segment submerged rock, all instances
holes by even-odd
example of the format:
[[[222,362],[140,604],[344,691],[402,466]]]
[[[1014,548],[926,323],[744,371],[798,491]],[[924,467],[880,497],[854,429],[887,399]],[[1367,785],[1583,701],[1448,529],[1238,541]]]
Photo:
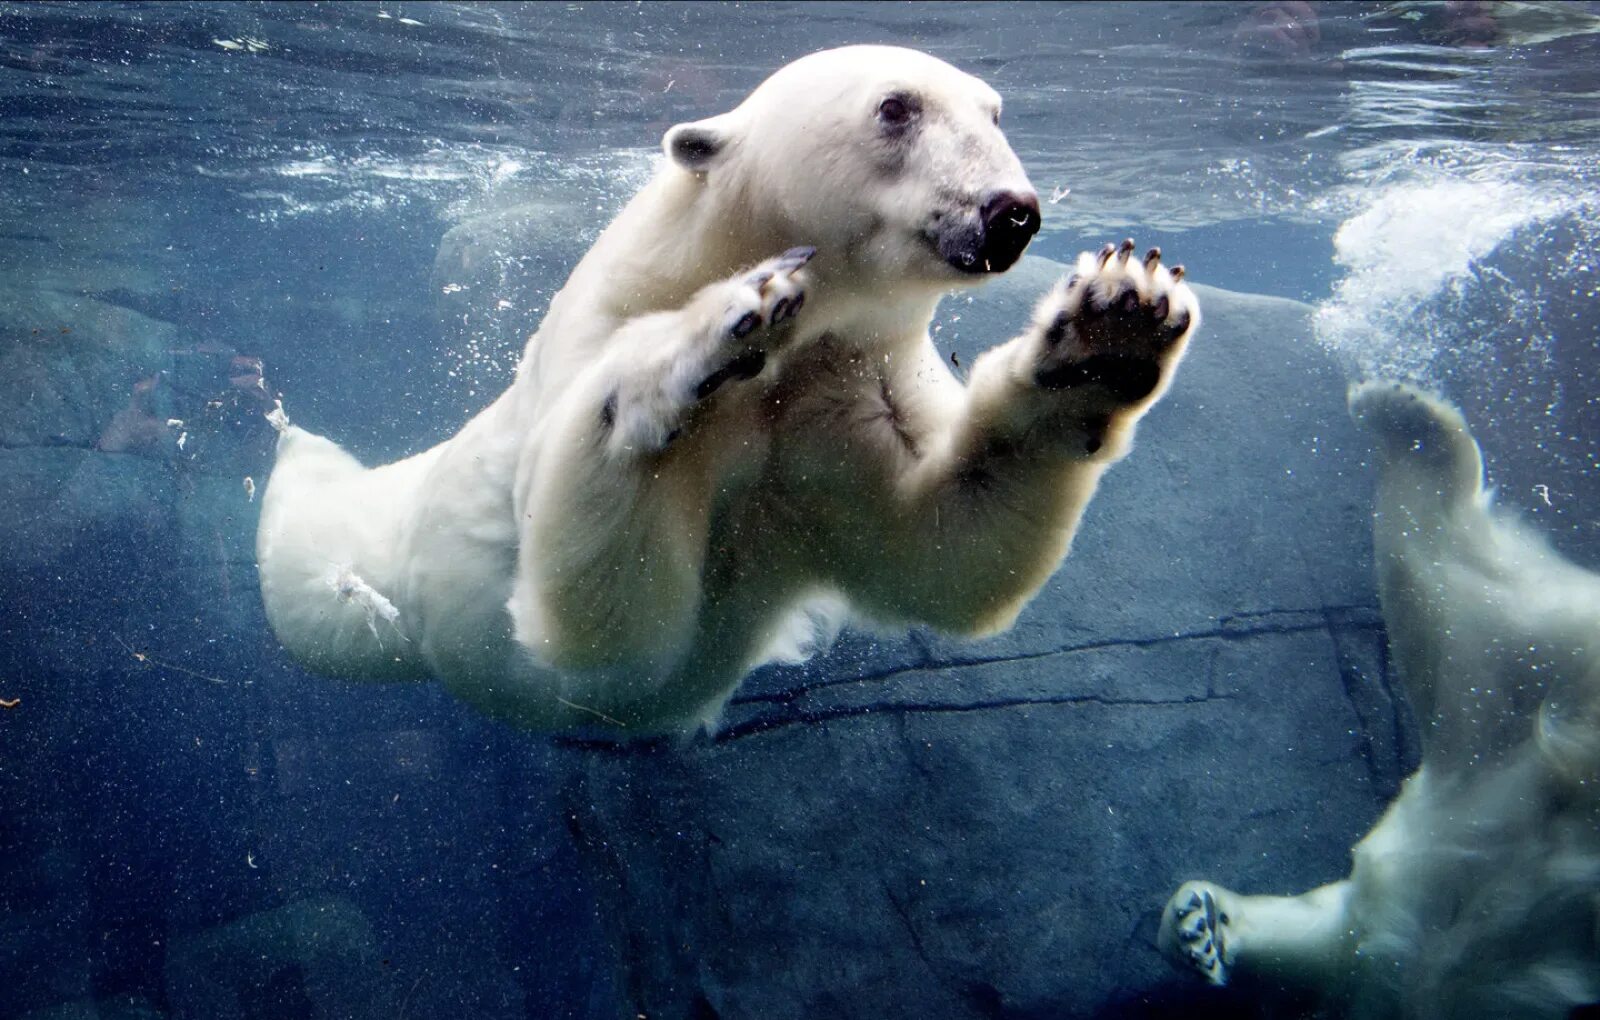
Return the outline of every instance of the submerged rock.
[[[387,973],[372,926],[355,904],[332,897],[296,902],[248,916],[220,927],[186,937],[174,944],[166,959],[166,990],[176,1016],[202,1018],[292,1015],[359,1018],[393,1016],[395,1008],[387,994],[394,983]]]
[[[101,1000],[84,999],[42,1010],[26,1013],[20,1020],[166,1020],[166,1015],[142,996],[124,995]]]
[[[572,828],[594,877],[620,957],[629,1014],[670,1017],[1055,1017],[1156,1014],[1173,978],[1155,950],[1154,927],[1169,888],[1195,874],[1222,875],[1260,890],[1301,888],[1345,874],[1348,848],[1377,815],[1415,756],[1406,713],[1389,689],[1371,570],[1366,450],[1345,415],[1343,375],[1310,340],[1309,307],[1292,301],[1199,288],[1207,320],[1171,392],[1144,422],[1135,451],[1109,473],[1078,534],[1074,553],[1009,634],[974,643],[919,632],[902,639],[850,635],[833,652],[800,668],[764,670],[745,682],[718,734],[686,746],[569,744],[565,788]],[[1033,258],[979,296],[948,301],[935,338],[965,366],[986,346],[1013,334],[1062,266]],[[1266,820],[1286,837],[1266,856],[1254,831]]]

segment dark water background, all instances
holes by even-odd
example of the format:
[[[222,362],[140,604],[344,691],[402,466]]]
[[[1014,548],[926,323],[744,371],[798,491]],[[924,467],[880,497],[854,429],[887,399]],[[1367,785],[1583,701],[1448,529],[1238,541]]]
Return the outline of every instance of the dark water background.
[[[540,741],[485,723],[431,687],[353,688],[305,677],[278,653],[255,605],[243,464],[264,484],[266,441],[232,359],[257,357],[299,421],[373,460],[405,455],[449,434],[507,381],[523,338],[574,259],[648,174],[661,133],[673,123],[729,108],[774,67],[814,49],[857,41],[922,47],[990,80],[1006,98],[1005,128],[1048,205],[1034,253],[1059,258],[1128,233],[1178,254],[1198,281],[1316,303],[1319,339],[1356,373],[1403,373],[1446,390],[1480,423],[1503,495],[1591,564],[1600,546],[1596,216],[1600,203],[1600,14],[1592,4],[1505,6],[1487,31],[1428,4],[1321,4],[1317,41],[1296,46],[1259,27],[1254,5],[502,4],[0,4],[0,446],[11,481],[0,509],[0,696],[23,704],[0,714],[0,1019],[71,1002],[117,1000],[102,1016],[171,1009],[172,983],[202,984],[200,934],[253,914],[340,930],[347,902],[371,924],[343,949],[394,978],[343,992],[395,1016],[552,1017],[614,1014],[613,947],[601,936]],[[300,963],[253,996],[241,1016],[311,1016],[323,964]],[[121,408],[190,422],[186,447],[107,437]],[[438,252],[448,234],[474,253],[470,280]]]

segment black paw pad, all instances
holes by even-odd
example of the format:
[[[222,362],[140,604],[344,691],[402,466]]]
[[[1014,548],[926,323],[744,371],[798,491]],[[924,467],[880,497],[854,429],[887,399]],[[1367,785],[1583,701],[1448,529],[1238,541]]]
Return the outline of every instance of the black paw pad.
[[[767,356],[765,351],[755,350],[746,353],[734,359],[722,370],[728,373],[729,378],[737,380],[747,380],[755,377],[761,373],[765,366]]]
[[[695,400],[705,400],[718,390],[724,384],[732,380],[746,380],[758,376],[765,366],[766,356],[764,351],[757,350],[745,353],[734,359],[706,377],[695,387]]]
[[[1103,353],[1080,361],[1049,367],[1037,375],[1037,384],[1046,389],[1065,389],[1088,385],[1100,385],[1109,390],[1119,403],[1130,403],[1142,399],[1154,391],[1161,379],[1161,369],[1158,363],[1149,359]]]
[[[1073,316],[1067,312],[1057,314],[1045,331],[1044,337],[1046,342],[1052,346],[1058,345],[1068,334],[1073,322]]]
[[[1110,426],[1109,418],[1103,417],[1096,417],[1085,422],[1085,431],[1086,437],[1084,447],[1086,453],[1090,455],[1098,453],[1103,448],[1105,436]]]
[[[736,339],[744,339],[761,324],[761,318],[758,312],[748,311],[735,321],[729,329],[731,336]]]
[[[1188,312],[1184,311],[1174,323],[1167,327],[1169,337],[1175,338],[1182,335],[1191,326],[1191,319]],[[1165,317],[1163,314],[1159,320],[1164,321]]]

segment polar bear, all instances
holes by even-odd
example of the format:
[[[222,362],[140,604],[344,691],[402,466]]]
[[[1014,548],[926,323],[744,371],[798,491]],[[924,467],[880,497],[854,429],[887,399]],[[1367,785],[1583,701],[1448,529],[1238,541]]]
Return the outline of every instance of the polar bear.
[[[1000,98],[987,84],[919,51],[865,45],[815,53],[778,70],[733,111],[668,130],[662,167],[583,257],[528,344],[511,387],[448,441],[398,463],[367,469],[332,442],[281,420],[275,467],[263,497],[257,549],[266,615],[285,648],[312,669],[349,678],[439,678],[457,695],[495,715],[534,728],[594,725],[639,733],[685,732],[710,723],[747,670],[763,662],[795,658],[846,619],[982,634],[1006,627],[1059,563],[1104,469],[1127,451],[1136,422],[1165,390],[1200,317],[1193,293],[1156,250],[1134,258],[1132,240],[1079,258],[1075,272],[1045,295],[1024,332],[978,359],[964,385],[944,366],[927,329],[941,295],[1008,269],[1039,227],[1038,198],[1000,128]]]
[[[1491,507],[1480,452],[1461,415],[1442,401],[1404,385],[1368,382],[1352,390],[1352,413],[1376,438],[1381,465],[1374,530],[1380,592],[1392,653],[1424,730],[1422,764],[1372,831],[1356,846],[1350,878],[1293,897],[1239,895],[1207,882],[1188,882],[1168,901],[1158,942],[1169,958],[1220,985],[1239,975],[1319,993],[1344,1016],[1421,1018],[1565,1018],[1574,1007],[1600,1001],[1600,578],[1564,560],[1534,533]]]

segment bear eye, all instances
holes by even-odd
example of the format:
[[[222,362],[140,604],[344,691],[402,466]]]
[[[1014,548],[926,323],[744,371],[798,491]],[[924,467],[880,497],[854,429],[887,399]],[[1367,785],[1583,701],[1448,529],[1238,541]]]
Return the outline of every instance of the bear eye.
[[[914,101],[910,97],[900,94],[895,94],[886,97],[881,101],[877,109],[877,116],[880,122],[887,127],[897,128],[902,127],[909,123],[917,111]]]
[[[992,122],[997,128],[1000,124],[1001,118],[1001,110],[997,106],[992,112],[991,117]]]

